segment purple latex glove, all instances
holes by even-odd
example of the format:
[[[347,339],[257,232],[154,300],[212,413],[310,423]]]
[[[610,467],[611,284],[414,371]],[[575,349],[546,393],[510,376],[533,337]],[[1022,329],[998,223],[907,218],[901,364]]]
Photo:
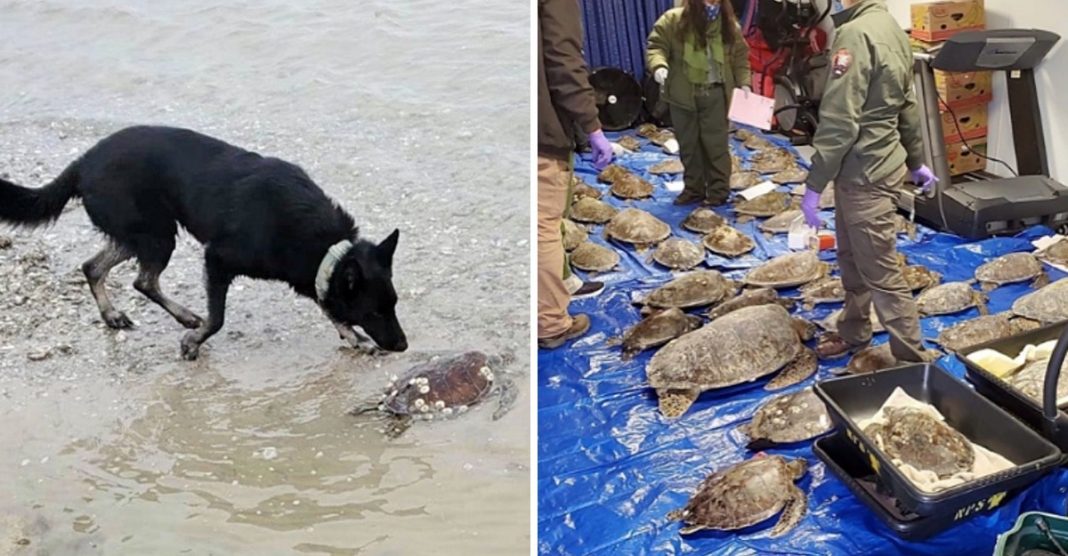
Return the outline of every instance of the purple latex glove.
[[[817,229],[821,227],[822,221],[819,215],[819,205],[821,194],[807,187],[806,188],[801,204],[801,210],[804,216],[806,222],[809,226]]]
[[[593,164],[596,170],[603,170],[612,161],[613,155],[613,151],[610,143],[604,135],[603,131],[599,129],[589,135],[589,139],[593,157]]]
[[[929,191],[934,184],[938,183],[938,179],[927,165],[923,165],[918,169],[912,171],[911,175],[913,183],[920,186],[921,190],[925,193]]]

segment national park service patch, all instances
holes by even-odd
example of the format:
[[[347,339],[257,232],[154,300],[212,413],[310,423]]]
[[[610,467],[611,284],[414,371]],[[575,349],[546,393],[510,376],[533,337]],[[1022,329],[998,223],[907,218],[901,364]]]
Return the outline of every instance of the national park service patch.
[[[850,67],[853,60],[852,56],[848,50],[842,47],[841,49],[837,50],[833,58],[832,65],[832,70],[835,77],[840,77],[846,73]]]

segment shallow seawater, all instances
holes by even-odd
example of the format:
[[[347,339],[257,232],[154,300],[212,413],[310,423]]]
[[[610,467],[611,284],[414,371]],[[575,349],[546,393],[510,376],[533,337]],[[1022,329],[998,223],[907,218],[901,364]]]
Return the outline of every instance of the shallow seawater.
[[[137,323],[133,330],[117,332],[104,328],[78,267],[104,243],[75,201],[54,226],[32,230],[0,230],[13,244],[0,243],[0,512],[0,554],[299,554],[526,553],[529,542],[529,363],[529,244],[529,5],[517,3],[452,2],[320,1],[301,2],[105,1],[77,2],[0,0],[0,73],[9,93],[0,96],[0,176],[38,188],[102,136],[131,124],[156,123],[188,127],[303,166],[322,188],[353,214],[367,238],[379,240],[395,228],[402,230],[395,265],[399,317],[412,345],[409,352],[370,358],[345,348],[312,302],[298,297],[281,284],[239,279],[230,292],[226,327],[203,347],[200,361],[179,361],[180,326],[131,288],[137,267],[127,262],[108,279],[112,300]],[[388,379],[437,353],[465,349],[515,355],[518,362],[504,368],[522,389],[514,411],[493,422],[494,398],[461,417],[444,422],[417,422],[402,438],[387,441],[375,416],[350,417],[347,410],[382,391]],[[200,245],[184,234],[161,282],[165,291],[196,312],[204,313]]]

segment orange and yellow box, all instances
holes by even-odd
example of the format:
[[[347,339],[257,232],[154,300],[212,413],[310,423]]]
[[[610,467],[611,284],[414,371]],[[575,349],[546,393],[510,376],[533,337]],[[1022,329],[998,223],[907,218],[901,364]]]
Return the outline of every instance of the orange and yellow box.
[[[987,140],[983,136],[981,140],[969,141],[969,144],[972,150],[968,151],[963,142],[947,144],[946,149],[948,166],[949,165],[950,176],[956,176],[972,172],[981,171],[986,168],[986,159],[975,152],[977,151],[985,155],[987,151]]]
[[[911,7],[912,36],[923,41],[942,41],[961,31],[985,29],[985,9],[983,0],[956,0],[944,1],[913,3]]]
[[[971,140],[987,136],[988,129],[988,106],[984,104],[977,104],[972,106],[954,107],[952,113],[944,109],[941,114],[944,138],[947,143],[955,143],[964,140]],[[956,115],[956,126],[953,120]]]

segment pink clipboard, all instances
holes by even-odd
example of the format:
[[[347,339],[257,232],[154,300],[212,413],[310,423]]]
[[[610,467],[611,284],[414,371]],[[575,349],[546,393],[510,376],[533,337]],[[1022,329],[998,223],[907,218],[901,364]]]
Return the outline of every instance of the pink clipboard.
[[[737,87],[734,91],[728,117],[732,121],[765,130],[771,130],[775,103],[774,99],[762,96],[752,92],[748,92]]]

